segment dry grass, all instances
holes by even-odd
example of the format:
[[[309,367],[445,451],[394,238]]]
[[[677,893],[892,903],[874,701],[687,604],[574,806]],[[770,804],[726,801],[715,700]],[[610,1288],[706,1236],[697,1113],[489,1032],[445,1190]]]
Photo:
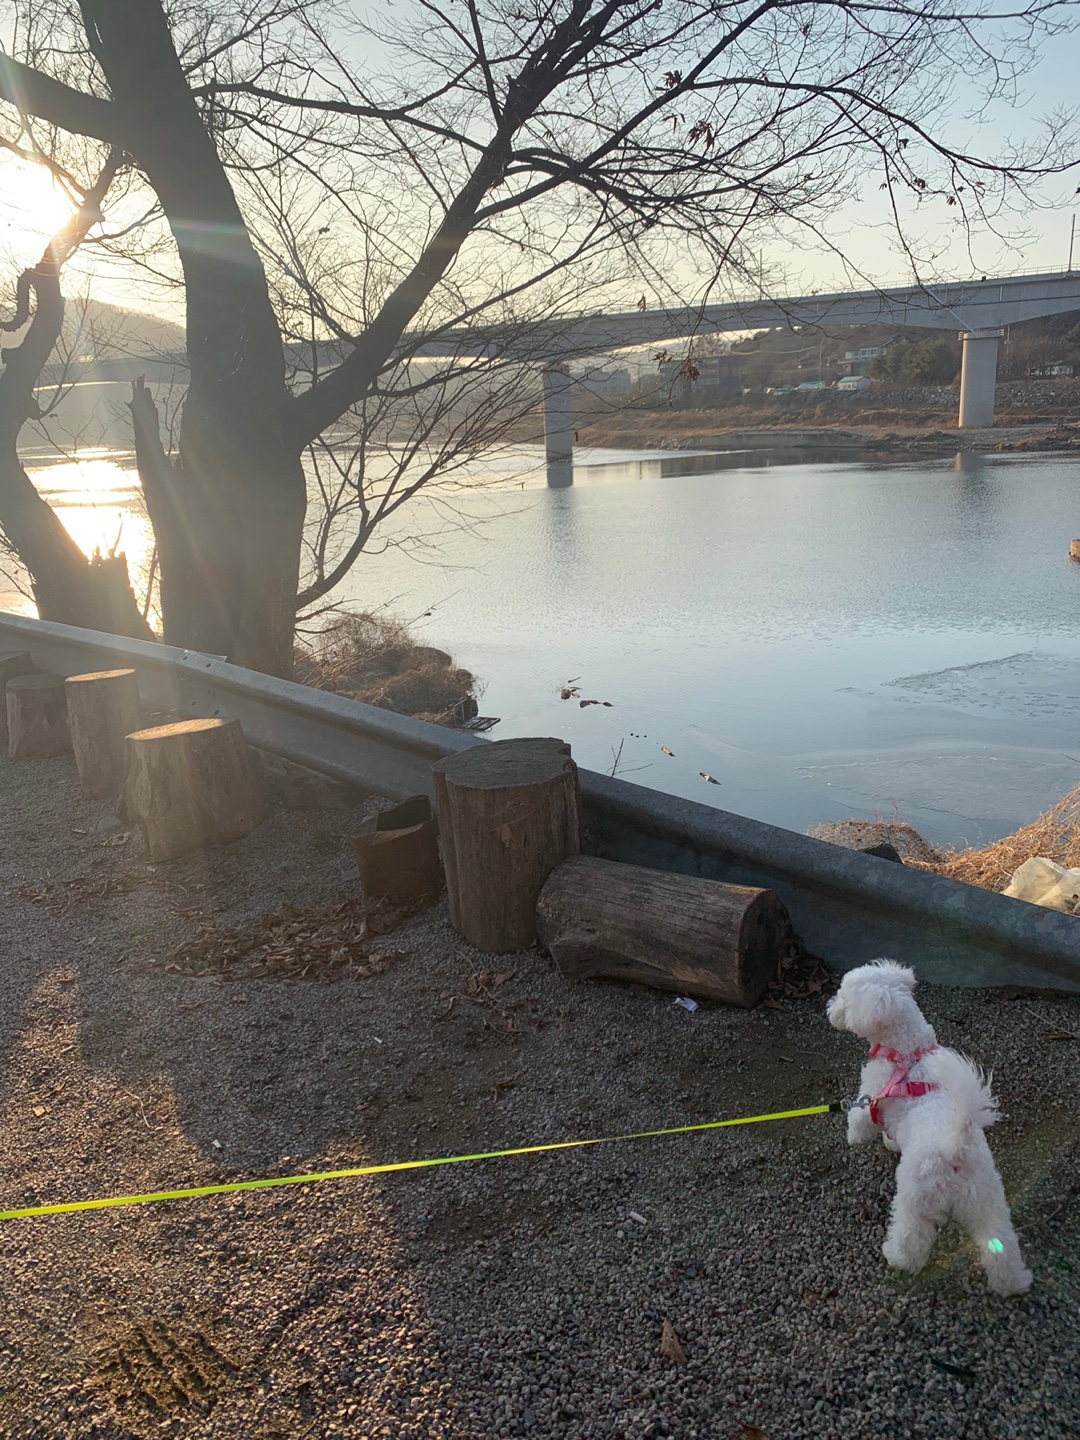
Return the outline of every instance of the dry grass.
[[[853,820],[819,825],[810,832],[813,836],[851,849],[862,849],[885,842],[893,844],[906,864],[999,893],[1008,885],[1016,868],[1035,856],[1044,856],[1067,868],[1080,867],[1080,785],[1029,824],[988,846],[944,853],[934,850],[910,825],[894,822]]]
[[[936,863],[925,864],[921,867],[977,887],[1000,891],[1007,886],[1014,872],[1021,864],[1035,856],[1046,857],[1067,868],[1080,867],[1080,785],[1029,824],[996,842],[980,849],[970,849],[940,857]]]
[[[364,613],[335,618],[307,643],[297,642],[293,677],[300,683],[341,694],[400,714],[447,725],[454,723],[454,709],[461,701],[474,696],[477,677],[457,666],[446,652],[415,642],[404,623],[391,617]]]

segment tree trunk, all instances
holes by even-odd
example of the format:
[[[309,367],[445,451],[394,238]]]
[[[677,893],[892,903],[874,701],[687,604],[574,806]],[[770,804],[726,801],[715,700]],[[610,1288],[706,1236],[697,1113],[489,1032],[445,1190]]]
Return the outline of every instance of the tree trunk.
[[[92,799],[110,799],[119,794],[123,783],[127,758],[126,737],[140,728],[141,718],[136,672],[130,668],[71,676],[65,681],[69,731],[83,795]]]
[[[34,670],[30,651],[2,651],[0,655],[0,751],[6,754],[8,745],[7,714],[5,688],[8,680],[20,675],[31,673]]]
[[[128,764],[122,800],[124,814],[141,824],[146,832],[150,860],[154,862],[168,860],[241,838],[252,830],[259,821],[261,809],[253,767],[240,724],[235,720],[197,719],[136,731],[127,737]]]
[[[406,902],[439,896],[442,886],[436,825],[427,796],[418,796],[389,810],[367,818],[352,841],[365,898],[383,897],[389,900]]]
[[[64,307],[60,278],[63,265],[99,218],[101,203],[121,163],[119,152],[113,151],[77,211],[48,244],[39,263],[19,276],[14,317],[0,325],[0,330],[15,331],[30,323],[20,344],[4,352],[0,381],[0,529],[27,569],[40,618],[138,638],[153,638],[131,591],[124,555],[88,558],[73,541],[55,512],[40,496],[18,458],[17,445],[22,426],[40,413],[34,389],[63,329]]]
[[[723,883],[576,855],[554,868],[542,889],[537,906],[537,927],[540,938],[564,974],[577,978],[602,977],[634,982],[699,998],[750,1007],[762,1000],[792,932],[786,908],[772,891]]]
[[[287,392],[282,344],[261,261],[251,241],[227,175],[189,89],[161,5],[144,0],[82,0],[90,45],[101,62],[114,98],[133,126],[132,148],[162,204],[176,242],[185,280],[190,381],[181,424],[178,461],[169,479],[158,466],[142,472],[148,508],[158,538],[165,640],[277,675],[290,674],[306,490],[299,445],[286,438]]]
[[[52,757],[70,752],[71,748],[66,715],[65,677],[43,673],[18,675],[7,682],[5,693],[6,700],[9,760],[22,760]]]
[[[554,739],[505,740],[442,758],[432,767],[452,924],[474,945],[488,953],[506,953],[527,948],[536,941],[536,900],[551,867],[579,849],[577,769],[564,742]]]

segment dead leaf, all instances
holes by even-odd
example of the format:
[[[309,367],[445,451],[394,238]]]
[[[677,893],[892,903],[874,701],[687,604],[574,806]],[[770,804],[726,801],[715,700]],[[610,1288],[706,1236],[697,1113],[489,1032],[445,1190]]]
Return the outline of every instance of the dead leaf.
[[[33,1108],[33,1114],[37,1117],[41,1117],[47,1113],[47,1107],[39,1105],[35,1105]]]
[[[666,755],[672,758],[675,758],[673,753],[670,749],[665,746],[661,746],[661,751]]]
[[[676,1364],[686,1364],[686,1354],[669,1319],[665,1318],[663,1322],[659,1351],[660,1355],[666,1359]]]
[[[590,706],[600,705],[602,703],[595,700],[589,699],[581,699],[579,703],[580,708],[586,708]]]
[[[699,772],[700,776],[708,783],[716,785],[720,785],[720,782],[706,772]]]
[[[742,1435],[741,1440],[768,1440],[766,1433],[757,1426],[742,1422]]]

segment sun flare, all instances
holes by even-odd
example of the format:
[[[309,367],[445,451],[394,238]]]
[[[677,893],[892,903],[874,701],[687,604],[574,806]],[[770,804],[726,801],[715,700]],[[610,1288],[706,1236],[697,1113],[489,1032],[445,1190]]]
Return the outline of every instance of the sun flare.
[[[8,155],[0,158],[0,192],[4,199],[4,226],[9,236],[16,232],[28,232],[46,239],[60,229],[72,214],[74,207],[69,196],[44,167]]]

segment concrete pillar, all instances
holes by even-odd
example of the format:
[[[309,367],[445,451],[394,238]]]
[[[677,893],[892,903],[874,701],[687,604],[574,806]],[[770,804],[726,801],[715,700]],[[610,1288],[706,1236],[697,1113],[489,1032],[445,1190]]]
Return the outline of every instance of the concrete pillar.
[[[989,428],[993,425],[998,345],[1002,332],[999,328],[974,330],[960,333],[962,344],[962,362],[958,427],[963,428]]]
[[[548,487],[565,488],[573,484],[573,433],[570,398],[571,384],[568,368],[563,364],[544,369],[543,380],[545,432]]]

